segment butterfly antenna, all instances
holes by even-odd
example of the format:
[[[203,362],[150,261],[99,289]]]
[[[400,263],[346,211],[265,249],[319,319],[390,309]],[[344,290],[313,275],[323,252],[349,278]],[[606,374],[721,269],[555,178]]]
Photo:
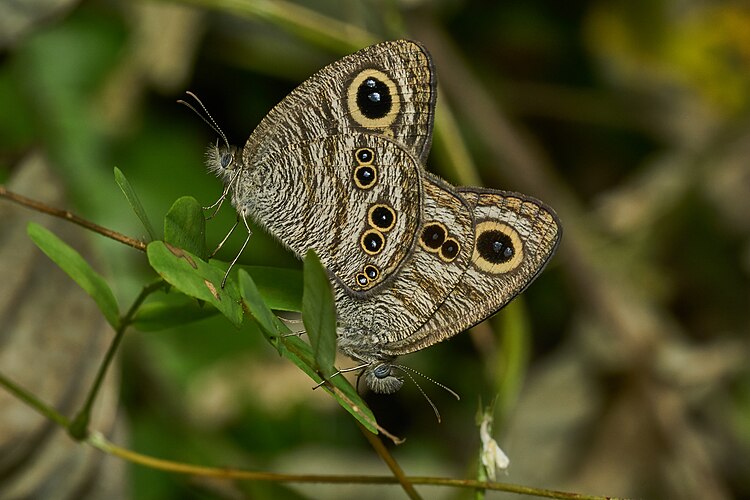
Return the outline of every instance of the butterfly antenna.
[[[431,406],[434,412],[437,419],[438,423],[441,423],[441,417],[439,412],[436,406],[433,402],[428,396],[408,370],[404,370],[405,367],[400,365],[391,365],[392,367],[402,369],[403,373],[407,375],[416,386],[423,396]],[[418,372],[415,371],[415,373],[420,373]]]
[[[203,112],[198,111],[193,105],[180,98],[177,102],[184,105],[194,112],[198,116],[215,132],[221,137],[228,149],[230,146],[226,136],[200,99],[193,93],[186,90],[186,94],[193,98],[199,105]]]
[[[401,369],[406,372],[407,371],[411,372],[420,376],[436,385],[440,387],[452,395],[458,400],[460,401],[460,396],[454,391],[445,385],[418,371],[407,366],[401,365],[391,365]]]

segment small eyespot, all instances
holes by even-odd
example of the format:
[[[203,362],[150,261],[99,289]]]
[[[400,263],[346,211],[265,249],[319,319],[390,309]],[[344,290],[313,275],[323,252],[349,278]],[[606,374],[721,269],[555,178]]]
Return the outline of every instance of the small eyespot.
[[[374,280],[378,277],[379,273],[378,269],[375,266],[371,265],[367,265],[364,269],[364,273],[369,280]]]
[[[365,274],[361,273],[358,273],[356,277],[357,284],[363,287],[367,285],[368,283],[368,278]]]
[[[383,248],[385,241],[381,232],[375,229],[369,229],[363,233],[360,242],[362,249],[367,253],[371,255],[378,254]]]
[[[368,210],[368,222],[371,226],[379,229],[385,233],[394,227],[396,220],[396,213],[390,206],[383,204],[375,204]]]
[[[447,237],[447,230],[441,223],[431,223],[426,225],[422,231],[420,238],[420,242],[426,250],[433,252],[437,252]]]
[[[356,150],[355,157],[358,163],[362,165],[368,165],[372,163],[374,159],[374,151],[369,148],[361,148]]]
[[[373,165],[360,165],[355,168],[353,178],[356,186],[361,189],[368,189],[375,185],[377,178],[377,171]]]
[[[439,254],[442,259],[447,262],[453,261],[457,256],[460,250],[459,242],[452,238],[447,238],[444,242],[440,247]]]

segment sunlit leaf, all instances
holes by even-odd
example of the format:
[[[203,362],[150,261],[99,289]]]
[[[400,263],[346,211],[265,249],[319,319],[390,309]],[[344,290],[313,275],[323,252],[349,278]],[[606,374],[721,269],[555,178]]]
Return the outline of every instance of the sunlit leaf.
[[[143,225],[148,233],[150,242],[157,238],[154,228],[151,223],[137,195],[127,179],[119,168],[115,167],[114,170],[115,181],[125,196],[132,209]]]
[[[203,300],[212,305],[228,318],[231,322],[237,326],[241,325],[243,314],[240,303],[240,296],[236,281],[229,279],[223,289],[221,285],[224,274],[221,269],[209,264],[187,251],[160,241],[156,241],[148,244],[147,251],[150,264],[164,280],[186,295]]]
[[[29,236],[39,248],[83,289],[92,297],[110,325],[116,329],[119,324],[119,309],[115,298],[111,290],[103,278],[97,273],[93,269],[79,253],[45,228],[31,222],[27,229]]]
[[[203,259],[207,258],[208,254],[205,239],[205,219],[201,205],[193,197],[180,197],[172,206],[166,215],[164,221],[164,240],[173,246],[183,249]]]
[[[327,274],[314,250],[308,250],[304,263],[303,321],[310,340],[317,367],[324,375],[328,376],[335,373],[336,333],[336,315],[333,296]]]
[[[266,339],[282,356],[290,360],[304,372],[318,385],[323,380],[316,368],[317,363],[310,346],[304,342],[297,336],[292,334],[284,323],[276,317],[263,301],[257,287],[248,273],[241,269],[239,273],[239,282],[243,299],[248,309],[260,326]],[[325,390],[333,395],[340,404],[369,430],[374,433],[378,433],[378,426],[373,414],[345,377],[341,376],[335,376],[328,379],[333,389],[324,385]]]

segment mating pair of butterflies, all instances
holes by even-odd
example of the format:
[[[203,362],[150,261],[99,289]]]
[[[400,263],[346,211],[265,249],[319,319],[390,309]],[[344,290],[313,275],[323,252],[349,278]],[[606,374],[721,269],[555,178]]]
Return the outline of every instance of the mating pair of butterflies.
[[[365,382],[374,392],[394,393],[403,383],[391,363],[397,356],[420,350],[455,335],[494,314],[528,286],[554,253],[562,232],[556,214],[543,203],[521,194],[480,188],[452,186],[424,169],[431,142],[436,98],[436,74],[429,54],[421,44],[401,39],[372,45],[326,66],[295,89],[262,119],[241,152],[227,144],[209,148],[208,166],[225,181],[225,191],[246,225],[249,216],[300,257],[313,248],[328,272],[334,289],[338,318],[338,349],[363,365]]]

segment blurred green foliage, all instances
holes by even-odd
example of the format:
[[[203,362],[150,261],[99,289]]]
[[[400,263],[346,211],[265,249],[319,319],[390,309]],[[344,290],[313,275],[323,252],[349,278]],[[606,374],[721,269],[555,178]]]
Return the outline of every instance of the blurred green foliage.
[[[748,369],[750,236],[750,9],[741,2],[655,1],[357,1],[241,2],[194,0],[177,2],[71,2],[5,38],[0,61],[0,181],[7,182],[32,151],[42,151],[69,195],[68,207],[85,218],[134,237],[147,235],[111,176],[115,165],[126,175],[152,221],[161,221],[176,199],[187,194],[210,206],[223,188],[204,168],[204,150],[216,138],[200,120],[175,102],[189,89],[200,97],[234,144],[241,146],[260,119],[294,87],[325,64],[371,41],[400,37],[421,39],[434,54],[441,90],[436,143],[428,167],[454,183],[472,175],[489,187],[518,190],[542,199],[559,211],[565,231],[559,255],[521,299],[476,330],[401,360],[462,394],[459,403],[428,382],[419,382],[443,413],[442,425],[412,383],[393,396],[366,396],[381,426],[409,440],[391,451],[408,474],[473,477],[479,440],[474,418],[478,400],[496,402],[495,434],[510,458],[509,481],[600,494],[661,498],[737,498],[750,495],[750,379]],[[284,472],[387,474],[348,414],[266,344],[253,321],[238,329],[217,315],[165,331],[128,331],[121,354],[121,402],[129,427],[129,446],[144,453],[192,463]],[[397,489],[240,484],[224,490],[208,483],[131,466],[130,497],[140,499],[225,498],[235,494],[261,498],[397,496]],[[95,238],[102,271],[120,303],[126,305],[153,276],[143,253]],[[300,263],[257,227],[241,263],[292,269],[280,282],[301,298]],[[228,205],[206,227],[208,246],[220,241],[236,219]],[[217,256],[228,262],[238,251],[244,236],[236,233]],[[456,163],[461,147],[470,153],[464,166]],[[273,277],[258,285],[272,291]],[[279,303],[295,301],[281,292]],[[441,489],[444,498],[462,495]]]

